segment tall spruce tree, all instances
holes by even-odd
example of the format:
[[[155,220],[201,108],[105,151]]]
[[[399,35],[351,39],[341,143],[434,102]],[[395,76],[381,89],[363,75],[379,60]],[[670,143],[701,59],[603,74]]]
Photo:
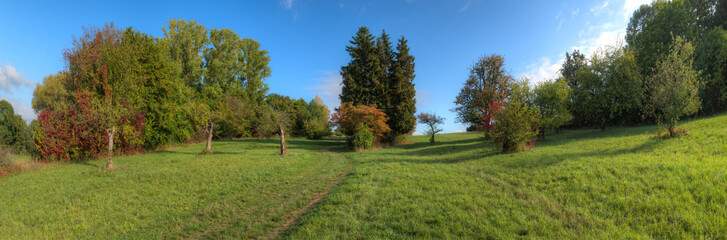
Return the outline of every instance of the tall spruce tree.
[[[360,27],[356,34],[350,42],[352,46],[347,46],[346,50],[351,57],[351,61],[347,65],[342,67],[340,73],[343,79],[342,80],[343,87],[340,96],[341,103],[351,102],[354,105],[364,105],[375,104],[374,95],[375,84],[380,82],[380,75],[377,70],[380,66],[379,62],[380,58],[375,43],[375,38],[366,27]]]
[[[391,66],[389,84],[388,88],[389,92],[387,95],[390,99],[387,115],[389,117],[388,124],[392,131],[391,141],[394,146],[397,140],[397,136],[411,132],[416,127],[416,118],[414,114],[416,111],[416,100],[415,98],[416,92],[413,81],[415,77],[414,71],[415,65],[413,56],[409,54],[409,48],[407,44],[407,40],[402,36],[399,40],[396,48],[395,59]]]

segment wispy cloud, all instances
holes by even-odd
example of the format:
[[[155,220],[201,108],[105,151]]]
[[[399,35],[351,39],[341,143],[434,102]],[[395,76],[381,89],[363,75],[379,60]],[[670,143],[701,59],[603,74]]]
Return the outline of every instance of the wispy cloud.
[[[604,2],[598,5],[592,7],[590,10],[593,14],[597,16],[598,15],[602,12],[607,9],[607,8],[610,4],[610,0],[605,0]]]
[[[8,64],[4,66],[0,65],[0,89],[4,90],[5,92],[9,92],[13,88],[25,86],[28,87],[32,87],[33,85],[31,81],[26,78],[20,73],[16,70],[14,66]]]
[[[578,9],[577,7],[576,9],[572,11],[571,15],[574,16],[578,15],[580,11],[579,7]]]
[[[284,9],[285,8],[286,10],[290,10],[293,6],[294,0],[281,0],[281,2],[280,2]]]
[[[468,8],[472,5],[473,1],[474,0],[467,0],[467,1],[459,10],[460,12],[464,12],[464,11],[468,10]]]
[[[337,72],[333,71],[320,71],[321,77],[315,79],[317,85],[307,88],[310,90],[319,95],[323,100],[332,110],[340,106],[340,101],[339,96],[341,92],[341,87],[342,79],[341,75]]]

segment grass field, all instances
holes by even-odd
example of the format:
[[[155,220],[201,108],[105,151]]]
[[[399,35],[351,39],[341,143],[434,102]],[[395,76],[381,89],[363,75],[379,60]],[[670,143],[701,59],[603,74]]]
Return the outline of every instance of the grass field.
[[[651,140],[657,126],[616,129],[604,132],[593,130],[575,130],[553,135],[530,151],[512,154],[500,154],[495,147],[479,141],[479,135],[467,133],[437,135],[438,145],[429,146],[426,136],[411,137],[412,144],[366,152],[347,152],[339,139],[312,141],[292,139],[288,145],[293,156],[277,156],[275,140],[251,140],[214,142],[215,155],[198,155],[201,145],[165,152],[116,158],[117,171],[100,171],[103,160],[57,165],[0,178],[0,238],[292,238],[296,239],[421,238],[473,238],[506,239],[518,238],[645,239],[727,238],[727,114],[680,124],[692,134],[677,139]]]

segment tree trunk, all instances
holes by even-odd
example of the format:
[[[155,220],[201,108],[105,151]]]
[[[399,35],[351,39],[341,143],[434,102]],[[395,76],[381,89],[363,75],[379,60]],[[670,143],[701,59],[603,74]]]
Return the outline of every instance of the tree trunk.
[[[433,133],[430,138],[430,144],[433,145],[435,144],[435,133]]]
[[[207,153],[212,153],[211,147],[212,141],[213,136],[214,124],[215,123],[211,122],[208,127],[208,129],[206,132],[208,133],[207,140],[206,149]]]
[[[285,136],[284,129],[282,125],[279,125],[280,139],[280,154],[283,155],[287,155],[287,148],[285,142]]]
[[[601,131],[605,131],[606,129],[606,120],[602,120],[601,129]]]
[[[543,140],[544,142],[545,138],[545,128],[541,127],[540,130],[541,140]]]
[[[109,169],[113,168],[112,158],[113,154],[113,145],[116,128],[115,126],[112,127],[106,130],[107,131],[108,139],[108,156],[106,168]]]
[[[393,136],[391,140],[391,146],[396,146],[397,142],[397,133],[395,131],[391,131],[393,132]]]

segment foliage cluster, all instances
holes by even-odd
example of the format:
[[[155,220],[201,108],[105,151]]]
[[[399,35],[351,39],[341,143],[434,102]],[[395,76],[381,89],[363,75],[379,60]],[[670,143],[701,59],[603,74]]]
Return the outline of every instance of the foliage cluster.
[[[351,137],[350,144],[354,149],[358,150],[369,149],[374,146],[374,136],[372,132],[363,124],[359,124],[354,133]]]
[[[503,152],[517,152],[525,150],[528,146],[527,142],[532,142],[537,135],[539,130],[540,118],[538,111],[519,101],[512,101],[507,103],[504,107],[494,112],[494,116],[496,120],[493,124],[492,129],[491,138],[494,143],[501,147]]]
[[[32,141],[32,135],[30,127],[25,122],[20,115],[16,114],[11,104],[5,100],[0,100],[0,147],[6,146],[17,153],[31,153],[34,151]]]
[[[378,143],[391,130],[387,124],[386,125],[387,118],[385,114],[374,106],[360,105],[354,106],[352,103],[348,102],[341,105],[338,111],[333,114],[332,120],[332,124],[338,127],[345,135],[349,136],[348,140],[350,144],[353,140],[352,138],[361,126],[365,126],[373,135],[374,143]]]

